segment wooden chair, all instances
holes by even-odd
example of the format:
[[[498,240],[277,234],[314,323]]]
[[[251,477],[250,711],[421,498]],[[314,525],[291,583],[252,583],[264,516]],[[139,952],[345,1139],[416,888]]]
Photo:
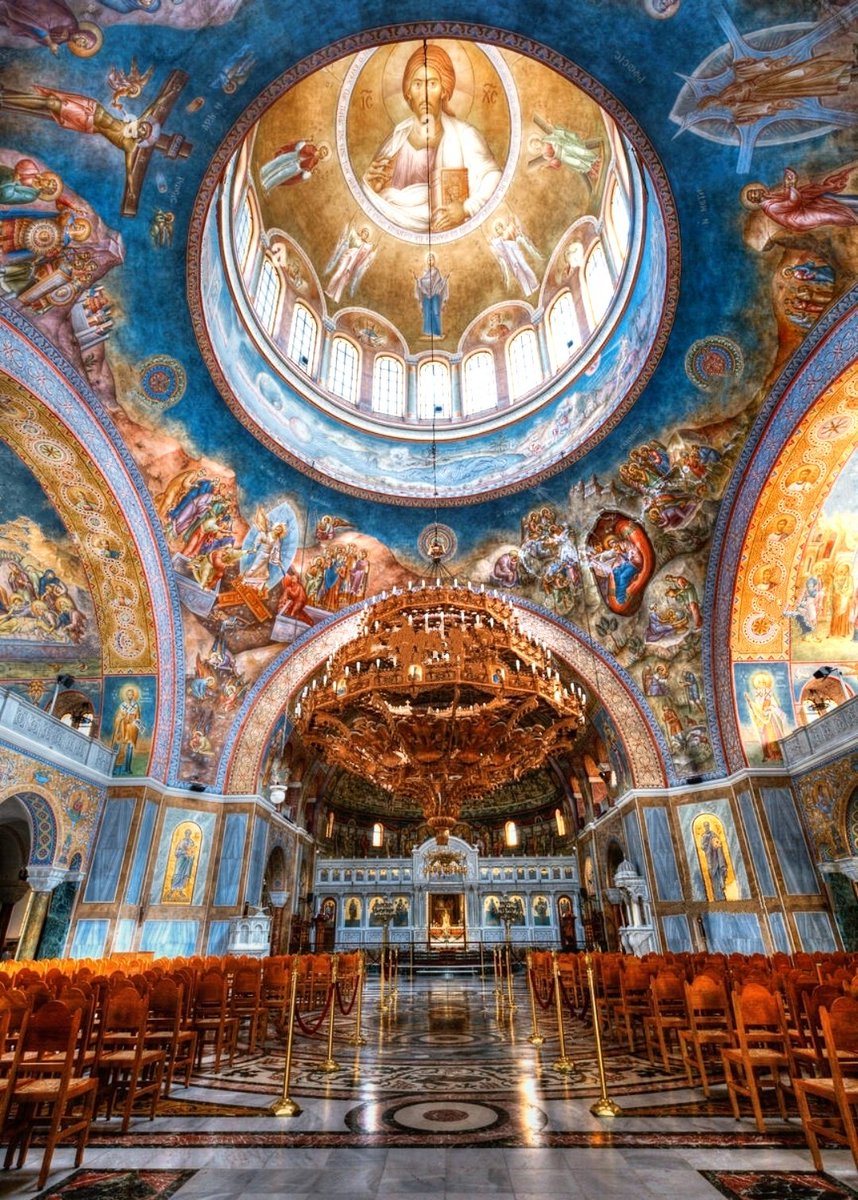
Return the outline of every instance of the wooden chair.
[[[196,992],[192,1025],[197,1035],[197,1065],[202,1066],[202,1058],[207,1039],[211,1036],[214,1046],[214,1070],[219,1072],[223,1051],[228,1050],[230,1067],[235,1054],[238,1025],[237,1018],[228,1011],[227,978],[222,972],[213,970],[205,973],[198,982]]]
[[[44,1130],[46,1142],[36,1188],[41,1189],[45,1184],[56,1145],[64,1141],[76,1141],[75,1166],[80,1166],[89,1135],[97,1086],[96,1078],[76,1076],[77,1042],[82,1013],[70,1011],[61,1001],[51,1000],[30,1015],[21,1031],[18,1060],[10,1077],[6,1125],[9,1141],[3,1167],[8,1170],[17,1152],[16,1166],[20,1168],[26,1159],[34,1132]]]
[[[620,997],[612,1007],[612,1021],[625,1029],[627,1045],[630,1053],[635,1053],[638,1032],[642,1031],[644,1021],[651,1013],[651,1000],[650,987],[656,964],[645,963],[635,958],[625,958],[620,961],[619,982]]]
[[[740,1119],[739,1096],[750,1099],[758,1132],[765,1132],[761,1101],[761,1093],[767,1075],[783,1120],[787,1115],[780,1073],[785,1070],[792,1077],[795,1073],[782,999],[759,983],[746,983],[740,992],[733,994],[733,1007],[736,1025],[737,1046],[720,1049],[727,1087],[735,1119]]]
[[[194,1029],[185,1023],[185,1011],[183,1001],[183,986],[164,976],[155,983],[149,995],[149,1012],[146,1034],[146,1042],[149,1047],[162,1049],[165,1054],[165,1071],[164,1094],[165,1098],[169,1096],[174,1076],[177,1071],[184,1074],[184,1087],[188,1087],[196,1056],[197,1035]]]
[[[230,994],[230,1013],[237,1021],[236,1042],[243,1025],[247,1024],[247,1052],[252,1053],[256,1049],[260,1020],[263,1014],[262,1005],[262,975],[259,963],[253,966],[241,965],[234,972]]]
[[[858,1133],[856,1129],[854,1109],[858,1106],[858,1028],[858,1001],[850,997],[841,996],[832,1003],[830,1011],[823,1005],[820,1010],[824,1047],[830,1075],[826,1077],[794,1078],[794,1087],[799,1113],[816,1171],[823,1169],[818,1140],[821,1135],[849,1148],[858,1168]],[[828,1107],[822,1115],[811,1114],[808,1097],[825,1103]],[[831,1106],[837,1111],[834,1117],[830,1111]]]
[[[684,978],[670,970],[662,970],[650,982],[650,1013],[644,1016],[643,1023],[646,1052],[651,1063],[655,1066],[654,1046],[657,1041],[665,1072],[670,1070],[668,1041],[675,1036],[678,1045],[680,1031],[688,1026]]]
[[[261,1030],[260,1043],[263,1049],[268,1039],[269,1026],[273,1023],[275,1030],[280,1031],[286,1023],[291,986],[291,964],[278,959],[266,962],[263,973],[262,986],[260,1026]]]
[[[95,1065],[99,1083],[98,1105],[105,1104],[107,1119],[111,1118],[118,1102],[122,1105],[121,1132],[127,1132],[134,1106],[143,1100],[148,1101],[149,1120],[154,1119],[162,1086],[165,1057],[165,1049],[148,1045],[146,1041],[148,1010],[147,998],[141,996],[133,985],[129,984],[109,994],[101,1030]]]
[[[702,973],[685,986],[686,1007],[688,1019],[687,1027],[679,1032],[679,1046],[689,1085],[694,1087],[694,1068],[699,1075],[704,1093],[708,1099],[710,1093],[710,1081],[706,1063],[710,1065],[714,1054],[720,1065],[720,1049],[732,1046],[734,1039],[732,1012],[724,982],[706,973]]]

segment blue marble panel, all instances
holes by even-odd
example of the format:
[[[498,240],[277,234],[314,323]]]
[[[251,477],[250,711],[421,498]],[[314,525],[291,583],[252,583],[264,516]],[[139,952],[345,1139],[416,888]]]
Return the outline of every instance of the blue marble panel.
[[[131,797],[108,799],[83,901],[91,903],[111,903],[115,901],[118,881],[124,857],[136,801]]]
[[[245,901],[252,905],[258,905],[261,897],[268,827],[268,823],[257,818],[254,828],[252,847],[245,891]]]
[[[158,957],[190,956],[196,953],[200,925],[199,921],[185,920],[149,920],[144,923],[140,948],[145,951],[151,951]]]
[[[51,895],[50,905],[39,941],[35,957],[41,959],[62,957],[71,921],[72,914],[79,886],[79,882],[65,881],[57,886]]]
[[[750,890],[745,866],[729,801],[723,798],[681,805],[677,808],[682,838],[691,878],[692,896],[695,900],[706,900],[706,891],[692,827],[696,818],[703,813],[710,813],[719,819],[724,829],[730,859],[732,863],[735,881],[727,885],[727,899],[732,900],[750,899]]]
[[[662,917],[662,928],[667,950],[674,953],[689,952],[693,950],[687,916],[682,915],[675,915]]]
[[[141,900],[142,883],[146,864],[152,845],[153,831],[158,805],[153,801],[147,801],[144,809],[131,868],[126,895],[126,904],[139,905]]]
[[[639,819],[636,811],[632,809],[624,813],[623,822],[628,859],[634,864],[641,875],[646,877],[647,871],[647,865],[643,850]]]
[[[829,914],[819,911],[796,911],[793,915],[803,951],[811,953],[815,951],[836,951],[838,948]]]
[[[214,899],[215,906],[233,906],[238,903],[239,885],[245,845],[248,815],[244,813],[229,813],[226,817],[222,838],[219,869]]]
[[[786,953],[792,952],[789,934],[783,913],[777,911],[769,914],[768,919],[774,950]]]
[[[674,901],[682,899],[682,891],[673,844],[671,839],[667,811],[662,808],[646,807],[644,811],[648,838],[655,871],[657,892],[660,899],[666,901]]]
[[[69,954],[71,958],[100,958],[104,953],[109,926],[109,921],[105,919],[99,920],[90,920],[84,919],[77,922]]]
[[[225,920],[217,920],[211,922],[209,928],[208,943],[206,953],[209,955],[225,955],[227,952],[229,929],[229,921]]]
[[[739,913],[710,911],[703,914],[702,918],[709,951],[727,953],[735,952],[745,954],[766,953],[758,916],[753,913]]]
[[[137,922],[133,919],[128,919],[124,918],[117,921],[113,941],[113,951],[117,953],[130,952],[132,948],[134,934],[137,927]]]
[[[819,895],[819,886],[791,791],[786,788],[762,789],[761,794],[770,833],[778,855],[786,892],[790,895]]]
[[[742,792],[738,798],[743,823],[750,850],[752,862],[756,872],[761,895],[765,897],[772,897],[777,895],[773,877],[752,797],[749,792]],[[790,952],[787,946],[784,952]]]
[[[204,904],[208,869],[212,851],[216,817],[214,813],[190,809],[171,809],[166,811],[162,828],[150,899],[150,903],[161,903],[172,835],[177,826],[185,821],[194,821],[203,831],[191,905]]]

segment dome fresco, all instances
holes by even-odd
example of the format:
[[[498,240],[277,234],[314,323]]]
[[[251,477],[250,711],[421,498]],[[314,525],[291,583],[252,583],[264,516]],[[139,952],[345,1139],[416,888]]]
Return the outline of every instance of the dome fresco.
[[[585,0],[561,13],[521,4],[475,5],[472,25],[403,0],[393,26],[383,4],[281,7],[243,0],[186,0],[149,6],[118,0],[7,0],[0,8],[0,368],[0,434],[7,448],[0,485],[0,574],[24,560],[31,599],[0,591],[3,684],[46,705],[58,672],[74,676],[119,774],[242,794],[267,786],[286,761],[325,788],[321,770],[292,744],[285,712],[307,676],[344,641],[361,603],[435,573],[501,592],[587,693],[592,719],[586,744],[532,785],[531,810],[563,795],[582,821],[633,786],[651,788],[780,762],[777,739],[857,692],[854,286],[858,277],[858,103],[854,59],[856,2]],[[35,17],[62,14],[55,45]],[[348,800],[366,813],[375,803],[357,790]]]
[[[226,400],[246,424],[293,463],[302,463],[350,490],[448,503],[523,486],[591,447],[632,403],[656,342],[670,320],[667,301],[668,250],[663,206],[672,214],[672,198],[656,192],[645,151],[581,86],[535,60],[483,43],[437,39],[397,42],[340,58],[286,86],[244,135],[212,195],[204,232],[210,269],[202,295],[207,338]]]

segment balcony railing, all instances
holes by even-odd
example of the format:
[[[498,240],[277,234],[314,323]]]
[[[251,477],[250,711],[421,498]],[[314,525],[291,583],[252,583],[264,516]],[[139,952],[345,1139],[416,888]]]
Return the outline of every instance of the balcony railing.
[[[807,725],[798,728],[780,742],[786,764],[792,771],[820,756],[846,752],[850,745],[858,746],[858,696],[854,696]]]
[[[27,744],[28,749],[35,749],[46,758],[62,766],[61,760],[83,766],[104,776],[112,774],[114,755],[111,749],[32,704],[19,694],[0,687],[0,734],[7,734],[10,741]]]

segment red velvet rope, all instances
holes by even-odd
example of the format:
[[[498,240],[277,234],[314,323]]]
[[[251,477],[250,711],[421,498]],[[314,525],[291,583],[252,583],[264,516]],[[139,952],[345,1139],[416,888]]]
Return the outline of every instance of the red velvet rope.
[[[574,1004],[570,998],[563,983],[562,977],[558,974],[557,979],[560,989],[561,999],[566,1006],[571,1016],[576,1016],[576,1012]]]
[[[549,980],[548,987],[545,999],[541,996],[539,984],[540,980],[531,967],[530,972],[530,977],[535,999],[542,1009],[546,1010],[550,1008],[553,997],[553,977],[549,976]]]
[[[337,999],[338,1006],[342,1015],[349,1016],[354,1008],[358,992],[358,976],[354,974],[351,978],[352,987],[351,996],[348,1002],[345,1005],[342,998],[342,988],[341,981],[338,980],[336,985]]]
[[[295,1011],[295,1020],[300,1030],[307,1036],[315,1036],[323,1023],[329,1011],[332,1002],[334,991],[334,985],[329,984],[326,999],[323,1007],[317,1020],[312,1026],[305,1024],[301,1017],[296,1004]]]

